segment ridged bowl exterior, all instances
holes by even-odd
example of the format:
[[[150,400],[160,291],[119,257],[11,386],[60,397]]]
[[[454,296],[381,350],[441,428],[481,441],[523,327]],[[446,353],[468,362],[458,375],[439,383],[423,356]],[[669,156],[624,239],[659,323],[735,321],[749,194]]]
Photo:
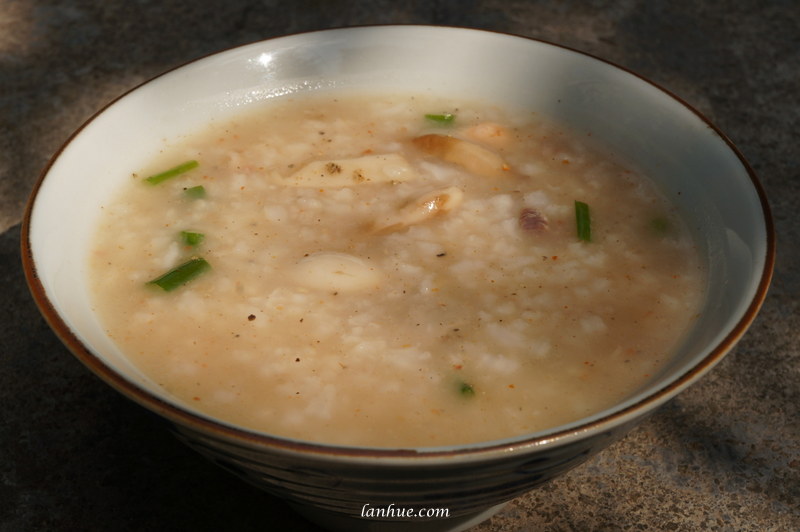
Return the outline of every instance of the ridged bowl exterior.
[[[179,439],[210,460],[251,484],[287,501],[297,508],[315,508],[310,517],[331,514],[341,516],[340,525],[348,530],[358,530],[361,524],[368,528],[375,525],[376,520],[362,518],[365,505],[374,508],[444,508],[448,510],[450,520],[435,518],[437,530],[449,530],[450,522],[459,522],[497,507],[579,465],[623,435],[635,420],[608,431],[601,431],[558,445],[544,445],[530,452],[502,452],[489,451],[485,457],[473,456],[466,460],[459,453],[417,457],[408,455],[399,460],[380,456],[353,456],[338,454],[334,448],[320,452],[298,452],[255,444],[248,444],[217,434],[196,431],[191,428],[174,425],[174,432]]]

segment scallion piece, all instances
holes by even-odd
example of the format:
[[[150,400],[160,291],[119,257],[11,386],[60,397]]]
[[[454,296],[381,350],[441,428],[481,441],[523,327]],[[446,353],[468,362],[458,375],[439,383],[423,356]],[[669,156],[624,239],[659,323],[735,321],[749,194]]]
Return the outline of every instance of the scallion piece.
[[[171,291],[187,283],[212,267],[204,258],[196,257],[176,267],[159,277],[148,282],[148,284],[153,284],[158,286],[165,291]]]
[[[185,196],[192,199],[200,199],[205,198],[206,192],[203,186],[199,185],[193,187],[185,188],[184,191]]]
[[[451,113],[442,113],[440,114],[425,114],[426,119],[439,124],[448,125],[454,122],[455,118],[455,115]]]
[[[144,180],[149,183],[155,185],[184,173],[195,168],[200,164],[195,160],[190,160],[163,172],[150,176]]]
[[[181,241],[185,244],[190,246],[194,246],[198,245],[203,242],[205,235],[202,233],[187,231],[181,231],[180,235]]]
[[[475,391],[472,385],[464,381],[460,381],[458,386],[460,394],[465,397],[472,397],[475,395]]]
[[[577,229],[577,235],[580,240],[590,242],[591,240],[591,222],[589,208],[588,204],[575,200],[575,209]]]

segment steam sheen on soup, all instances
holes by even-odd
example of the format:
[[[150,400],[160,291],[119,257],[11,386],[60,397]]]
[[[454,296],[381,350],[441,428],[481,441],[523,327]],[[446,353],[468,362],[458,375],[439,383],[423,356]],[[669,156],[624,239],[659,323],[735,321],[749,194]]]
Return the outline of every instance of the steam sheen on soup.
[[[281,98],[245,115],[166,145],[161,155],[136,173],[115,198],[103,207],[89,266],[97,308],[111,336],[139,369],[177,401],[224,422],[276,435],[331,444],[382,447],[441,446],[507,438],[565,424],[610,407],[642,386],[668,359],[700,310],[705,284],[704,268],[692,237],[673,207],[643,175],[591,148],[589,139],[577,137],[531,113],[507,112],[487,105],[416,95],[328,94]]]

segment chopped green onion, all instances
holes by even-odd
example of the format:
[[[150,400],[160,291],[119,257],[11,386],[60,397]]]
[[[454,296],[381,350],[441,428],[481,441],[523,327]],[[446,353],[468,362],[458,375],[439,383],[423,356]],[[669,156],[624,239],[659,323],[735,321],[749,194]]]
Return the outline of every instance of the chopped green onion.
[[[190,160],[165,171],[151,176],[145,179],[148,183],[155,185],[184,173],[195,168],[200,164],[195,160]]]
[[[180,235],[182,242],[190,246],[195,246],[203,242],[205,235],[202,233],[187,231],[181,231]]]
[[[159,277],[148,282],[148,284],[153,284],[158,286],[165,291],[171,291],[187,283],[212,267],[204,258],[196,257],[176,267]]]
[[[451,113],[442,113],[440,114],[425,114],[426,119],[439,124],[448,125],[454,122],[455,118],[455,115]]]
[[[669,232],[670,228],[670,224],[667,218],[662,217],[658,217],[650,220],[650,227],[656,234],[660,235],[664,235]]]
[[[575,200],[575,209],[577,228],[577,235],[579,239],[587,242],[591,242],[591,230],[589,206],[586,203]]]
[[[475,395],[475,391],[472,385],[463,381],[459,381],[459,391],[462,396],[467,397],[471,397]]]
[[[184,193],[188,198],[195,199],[200,199],[205,198],[206,192],[203,186],[199,185],[193,187],[185,188]]]

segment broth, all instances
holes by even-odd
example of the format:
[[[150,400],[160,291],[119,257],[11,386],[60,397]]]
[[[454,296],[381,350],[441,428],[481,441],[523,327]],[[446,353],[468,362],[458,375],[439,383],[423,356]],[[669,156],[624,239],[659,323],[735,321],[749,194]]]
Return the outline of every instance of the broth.
[[[421,447],[461,444],[512,437],[575,421],[616,404],[636,391],[666,362],[701,309],[706,274],[693,239],[673,207],[643,175],[592,148],[589,142],[531,113],[512,113],[486,105],[418,95],[327,94],[282,98],[169,146],[104,207],[89,266],[97,308],[110,335],[138,367],[177,401],[227,423],[270,434],[329,444],[381,447]],[[167,292],[149,282],[189,259],[200,257],[211,266],[191,281]],[[144,177],[192,159],[198,166],[153,186]],[[579,235],[576,211],[587,205],[591,235]]]

